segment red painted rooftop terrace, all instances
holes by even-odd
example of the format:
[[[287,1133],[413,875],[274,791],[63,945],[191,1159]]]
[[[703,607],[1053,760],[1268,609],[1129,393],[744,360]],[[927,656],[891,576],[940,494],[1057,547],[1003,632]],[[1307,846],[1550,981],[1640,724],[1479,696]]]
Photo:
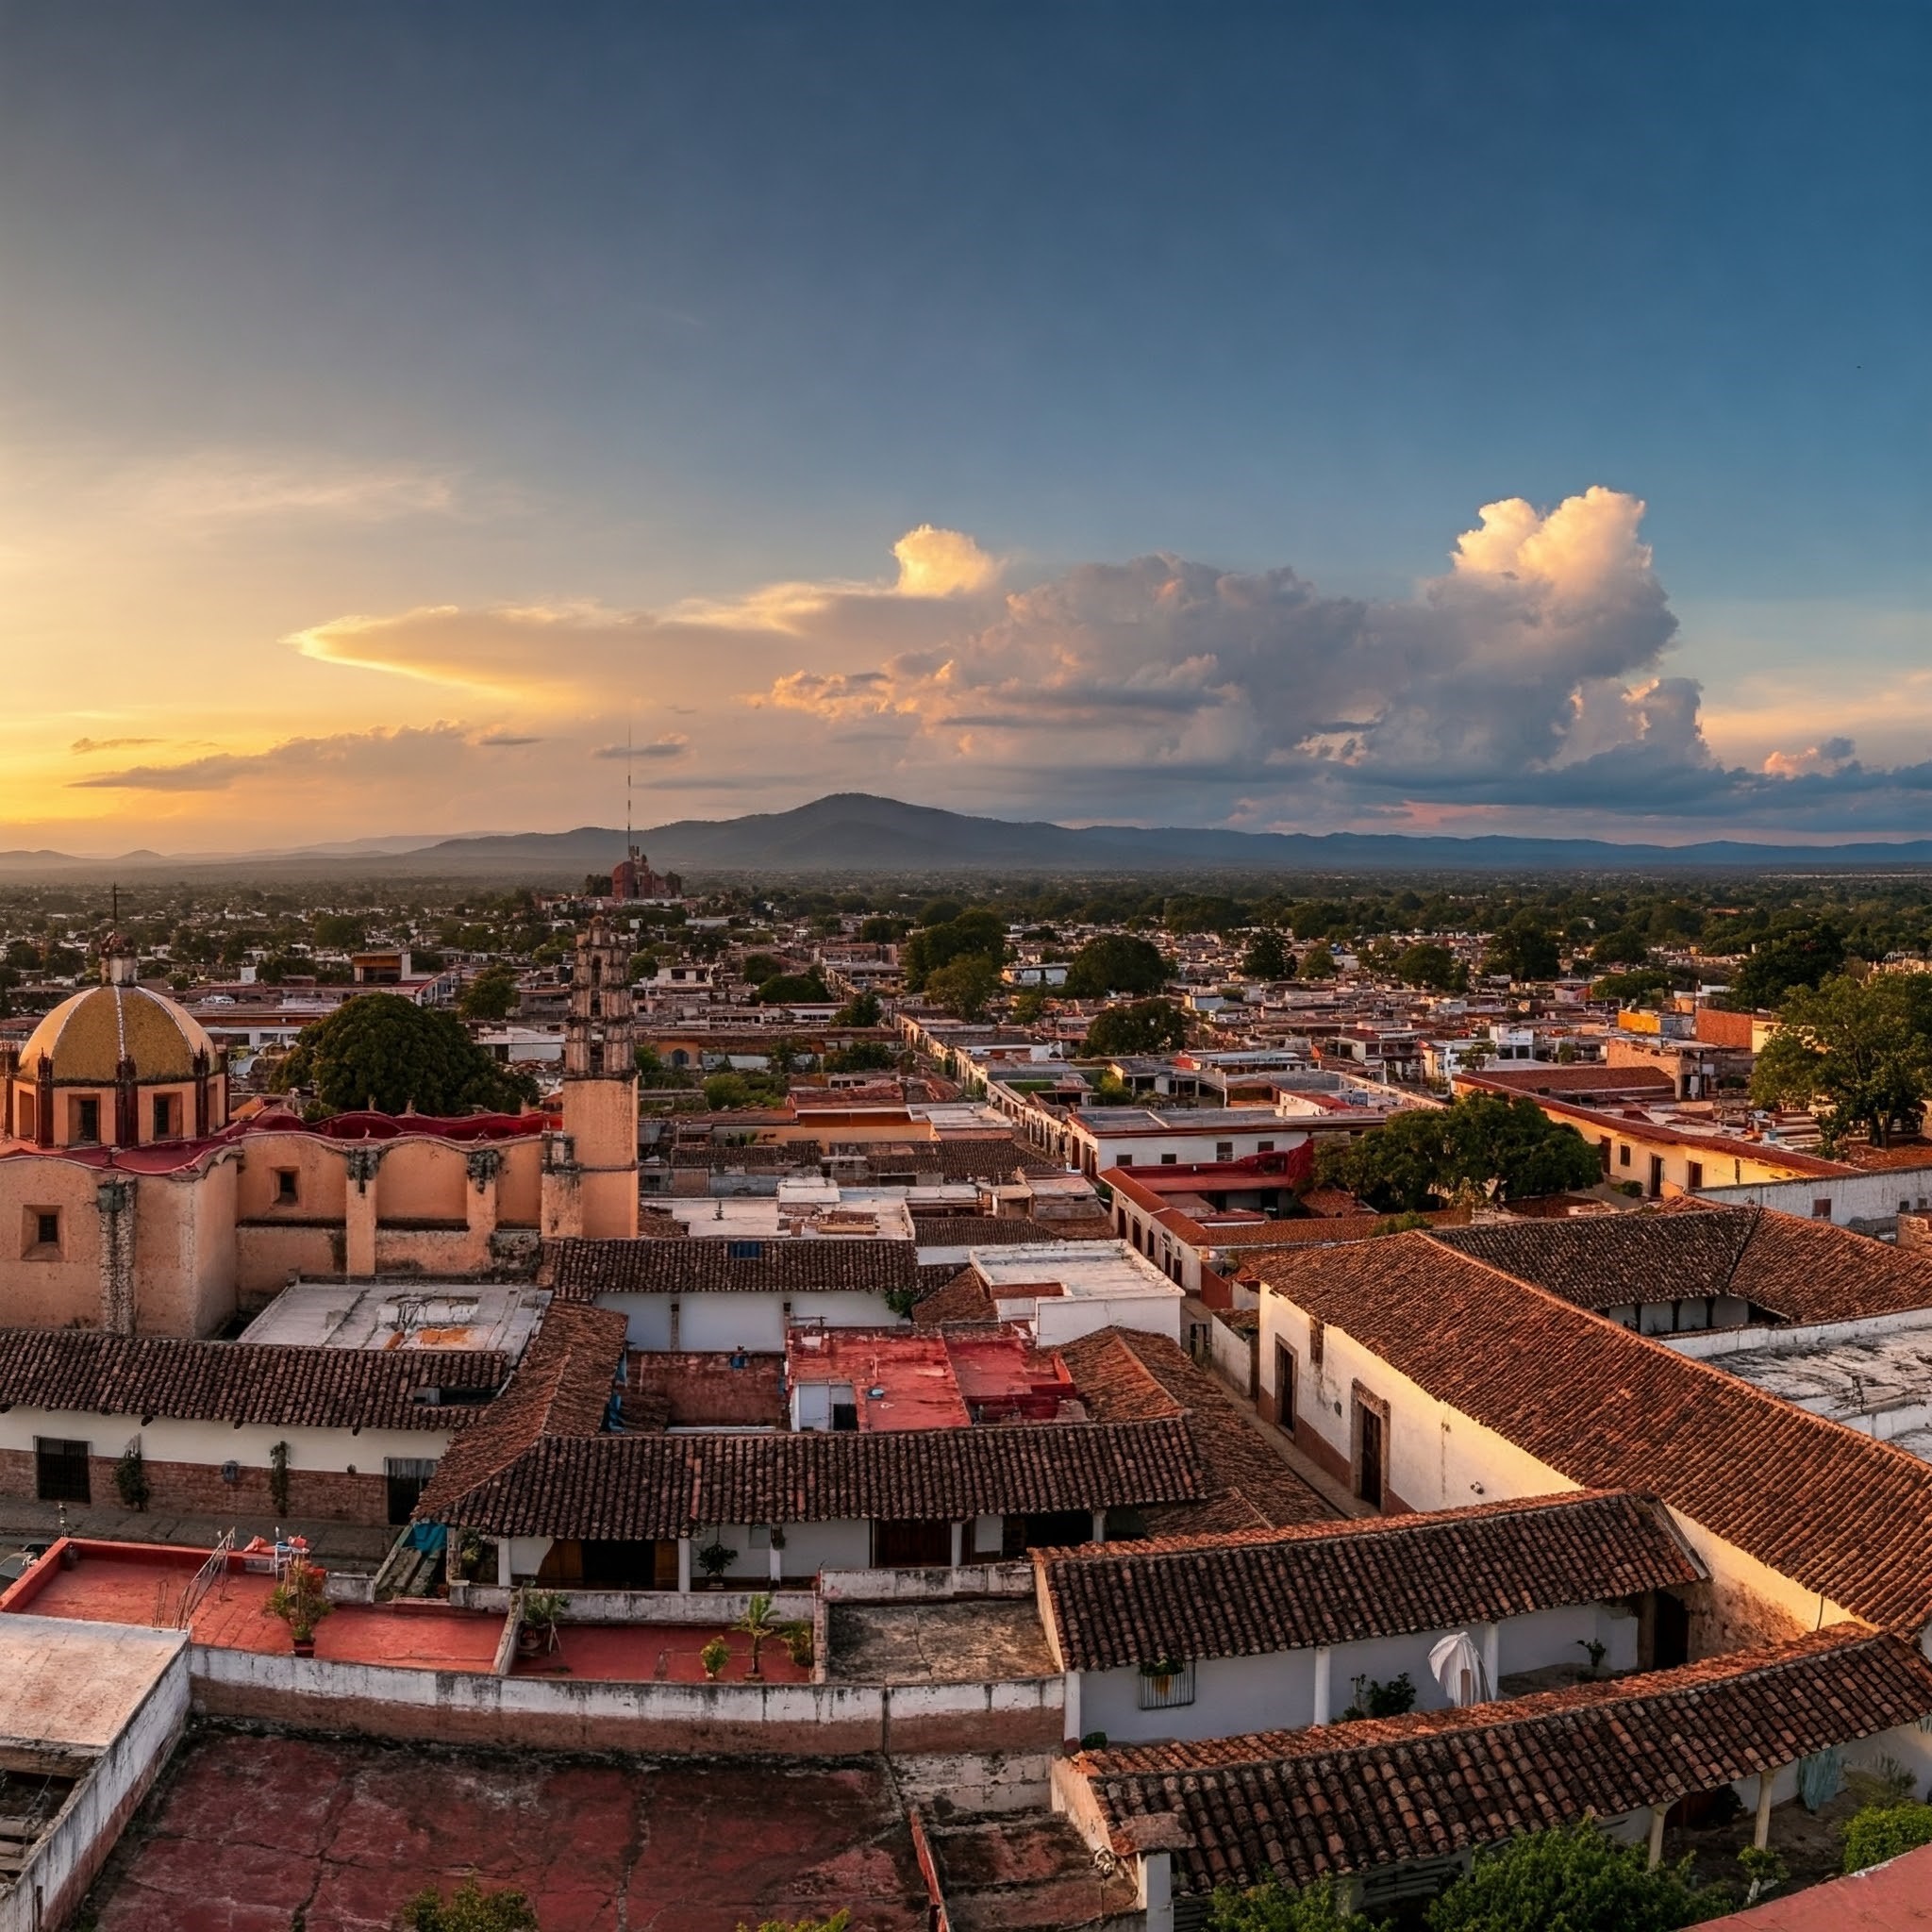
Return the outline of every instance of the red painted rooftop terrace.
[[[232,1551],[204,1595],[193,1587],[211,1552],[81,1539],[61,1539],[0,1596],[0,1613],[164,1628],[187,1627],[196,1645],[267,1655],[290,1655],[291,1634],[265,1607],[275,1581],[265,1559]],[[381,1605],[339,1604],[314,1628],[315,1657],[322,1662],[491,1674],[505,1642],[505,1613],[455,1607],[440,1601],[403,1599]],[[513,1660],[512,1674],[623,1682],[705,1682],[700,1652],[713,1637],[723,1638],[731,1654],[720,1681],[742,1682],[749,1665],[749,1639],[723,1624],[562,1624],[553,1647]],[[780,1642],[766,1642],[759,1663],[762,1680],[777,1684],[809,1682],[810,1668],[793,1663]]]
[[[966,1335],[913,1334],[891,1330],[792,1328],[787,1340],[786,1376],[795,1426],[901,1431],[969,1427],[980,1422],[1057,1420],[1063,1403],[1076,1395],[1073,1378],[1056,1353],[1037,1349],[1017,1328]]]

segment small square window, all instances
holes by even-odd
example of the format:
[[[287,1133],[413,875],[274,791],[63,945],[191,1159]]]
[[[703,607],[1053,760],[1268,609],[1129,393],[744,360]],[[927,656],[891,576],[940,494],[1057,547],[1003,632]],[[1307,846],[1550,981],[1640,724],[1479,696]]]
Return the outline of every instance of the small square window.
[[[1178,1158],[1177,1154],[1168,1153],[1160,1156],[1160,1164],[1167,1165],[1177,1164]]]
[[[158,1094],[153,1096],[151,1111],[152,1124],[151,1138],[156,1141],[167,1141],[178,1136],[180,1129],[179,1097],[172,1094]]]
[[[38,1246],[58,1248],[60,1241],[60,1217],[58,1210],[38,1209],[31,1212],[33,1241]]]
[[[763,1257],[763,1242],[756,1240],[729,1240],[727,1243],[727,1258],[734,1260],[758,1260]]]
[[[72,1121],[72,1138],[75,1144],[96,1144],[100,1138],[100,1108],[97,1096],[77,1097],[75,1101]]]
[[[1216,1146],[1216,1160],[1224,1162],[1232,1161],[1235,1156],[1234,1143],[1230,1141],[1217,1141]]]
[[[298,1199],[298,1174],[296,1170],[275,1170],[275,1200],[276,1205],[294,1205]]]
[[[1618,1152],[1618,1165],[1628,1168],[1631,1164],[1632,1158],[1632,1150],[1628,1143],[1619,1145]]]

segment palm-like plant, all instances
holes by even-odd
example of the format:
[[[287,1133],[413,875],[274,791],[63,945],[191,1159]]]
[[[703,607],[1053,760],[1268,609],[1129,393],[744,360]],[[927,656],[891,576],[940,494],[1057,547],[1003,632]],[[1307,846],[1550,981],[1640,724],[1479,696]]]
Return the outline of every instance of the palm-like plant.
[[[763,1642],[782,1634],[773,1617],[773,1598],[770,1593],[757,1593],[750,1598],[746,1611],[732,1627],[750,1638],[750,1661],[747,1674],[750,1679],[761,1678],[760,1657]]]

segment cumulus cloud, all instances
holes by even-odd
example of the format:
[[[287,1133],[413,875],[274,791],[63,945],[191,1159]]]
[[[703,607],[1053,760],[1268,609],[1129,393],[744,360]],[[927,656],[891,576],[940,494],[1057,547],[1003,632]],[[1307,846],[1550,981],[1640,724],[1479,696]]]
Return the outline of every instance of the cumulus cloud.
[[[1844,737],[1834,737],[1798,751],[1773,751],[1764,761],[1762,770],[1772,776],[1788,778],[1817,773],[1835,773],[1844,770],[1854,762],[1856,747],[1853,741]]]
[[[1240,572],[1166,553],[1075,565],[1030,582],[962,532],[921,525],[891,546],[896,573],[872,580],[780,583],[738,598],[630,611],[580,601],[480,610],[452,606],[332,619],[290,640],[316,661],[508,699],[596,758],[622,758],[610,694],[646,689],[660,712],[710,715],[728,692],[741,705],[724,758],[699,759],[681,732],[629,748],[676,784],[714,789],[795,768],[824,789],[868,787],[992,810],[1288,826],[1413,822],[1553,811],[1687,821],[1924,823],[1928,791],[1917,769],[1866,770],[1843,738],[1773,755],[1758,771],[1724,766],[1705,736],[1700,685],[1668,663],[1679,627],[1642,531],[1642,500],[1598,485],[1542,508],[1516,497],[1483,506],[1436,574],[1407,597],[1366,599],[1326,593],[1291,566]]]

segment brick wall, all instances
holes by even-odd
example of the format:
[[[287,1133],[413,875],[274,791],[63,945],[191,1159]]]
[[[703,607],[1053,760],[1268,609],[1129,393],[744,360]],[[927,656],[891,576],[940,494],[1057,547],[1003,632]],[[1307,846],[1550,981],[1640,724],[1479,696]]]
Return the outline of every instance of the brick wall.
[[[732,1369],[728,1353],[683,1351],[675,1352],[634,1352],[628,1357],[628,1395],[668,1404],[668,1422],[676,1424],[707,1424],[755,1426],[781,1424],[787,1412],[782,1385],[782,1357],[773,1354],[751,1355],[742,1369]]]
[[[387,1484],[381,1474],[289,1470],[289,1508],[278,1512],[270,1492],[270,1472],[264,1467],[242,1466],[236,1483],[224,1482],[219,1465],[149,1461],[144,1466],[150,1491],[149,1510],[211,1517],[333,1521],[379,1526],[387,1523]],[[0,1451],[0,1494],[30,1500],[37,1494],[36,1460],[32,1451]],[[123,1507],[114,1481],[115,1457],[90,1457],[91,1507]]]

